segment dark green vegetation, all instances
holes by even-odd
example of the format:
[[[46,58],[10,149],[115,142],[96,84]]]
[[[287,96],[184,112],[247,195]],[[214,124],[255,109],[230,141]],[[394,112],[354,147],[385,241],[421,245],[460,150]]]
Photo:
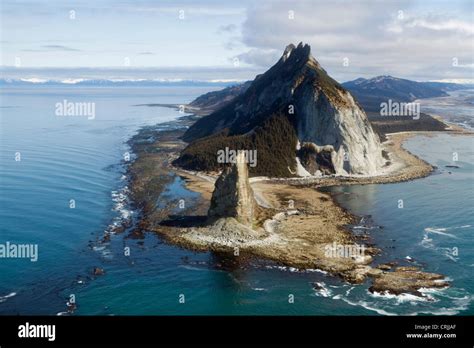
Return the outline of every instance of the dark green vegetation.
[[[421,113],[419,119],[415,119],[404,116],[393,117],[395,116],[381,116],[377,113],[373,112],[369,112],[367,115],[375,132],[377,133],[382,141],[386,140],[385,134],[392,133],[412,131],[442,131],[446,130],[446,125],[442,122],[426,114]]]
[[[265,120],[261,126],[256,127],[254,131],[248,134],[240,135],[229,135],[227,130],[195,141],[190,144],[181,152],[181,156],[173,163],[185,169],[194,170],[215,171],[223,168],[226,164],[217,163],[217,151],[227,148],[234,150],[257,150],[257,165],[249,168],[251,176],[267,175],[277,177],[286,177],[291,176],[290,169],[293,172],[296,166],[295,155],[295,151],[297,140],[296,132],[291,119],[287,116],[280,113],[272,116]],[[258,165],[265,162],[265,165]]]

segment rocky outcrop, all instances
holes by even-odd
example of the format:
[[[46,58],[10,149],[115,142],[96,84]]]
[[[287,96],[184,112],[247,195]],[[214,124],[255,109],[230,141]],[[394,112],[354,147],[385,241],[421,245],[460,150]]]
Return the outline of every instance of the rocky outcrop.
[[[329,145],[323,146],[319,146],[313,143],[303,143],[299,149],[297,153],[301,163],[310,175],[317,175],[318,173],[326,175],[331,174],[335,174],[335,169],[333,164],[332,159],[335,153],[333,146]]]
[[[247,162],[246,164],[244,152],[239,151],[236,157],[235,163],[230,167],[226,167],[220,176],[216,181],[214,190],[212,195],[211,204],[209,209],[208,216],[212,218],[223,218],[230,217],[234,218],[241,223],[248,226],[252,226],[255,214],[256,204],[251,186],[249,182]]]
[[[336,174],[351,174],[376,175],[385,162],[382,156],[382,150],[378,136],[374,133],[365,113],[347,90],[329,76],[311,54],[310,46],[299,43],[298,47],[291,44],[286,47],[283,55],[277,63],[266,72],[255,79],[245,92],[221,109],[199,120],[187,130],[183,138],[186,142],[194,142],[193,146],[200,146],[200,138],[204,143],[209,142],[209,136],[220,134],[227,136],[247,134],[251,134],[275,113],[282,113],[288,117],[295,129],[300,143],[312,143],[320,147],[332,146],[329,169]],[[293,147],[293,159],[295,158],[297,149]],[[260,161],[258,166],[265,166],[264,161]]]
[[[443,275],[432,273],[427,273],[422,271],[416,267],[397,267],[393,272],[383,272],[378,276],[374,278],[373,284],[368,290],[372,292],[385,293],[398,295],[404,293],[410,293],[419,296],[423,296],[419,289],[426,288],[444,288],[450,285]]]

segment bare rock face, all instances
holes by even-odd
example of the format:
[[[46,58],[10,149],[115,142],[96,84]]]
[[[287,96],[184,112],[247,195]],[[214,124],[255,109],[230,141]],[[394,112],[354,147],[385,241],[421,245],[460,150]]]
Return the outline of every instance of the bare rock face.
[[[298,138],[301,143],[313,143],[317,153],[316,160],[330,165],[324,165],[326,173],[332,172],[343,175],[349,174],[376,175],[384,163],[379,139],[373,130],[365,113],[348,91],[327,75],[325,71],[311,54],[309,45],[300,46],[289,45],[279,64],[286,65],[290,63],[293,67],[301,64],[291,80],[282,82],[290,92],[288,103],[295,106],[296,124]]]
[[[236,162],[230,167],[226,167],[216,182],[214,191],[212,196],[210,208],[208,212],[208,216],[217,218],[228,217],[232,217],[241,223],[248,226],[252,226],[256,207],[257,206],[254,198],[253,191],[250,185],[248,175],[248,168],[245,160],[245,156],[243,152],[239,152],[236,157]]]
[[[333,96],[323,90],[315,87],[310,79],[305,86],[300,86],[295,97],[296,106],[299,111],[297,129],[298,137],[301,142],[311,142],[320,146],[332,146],[333,150],[331,156],[334,169],[336,174],[351,174],[376,175],[384,163],[380,143],[378,137],[373,130],[365,113],[355,101],[349,92],[342,89],[333,89]]]

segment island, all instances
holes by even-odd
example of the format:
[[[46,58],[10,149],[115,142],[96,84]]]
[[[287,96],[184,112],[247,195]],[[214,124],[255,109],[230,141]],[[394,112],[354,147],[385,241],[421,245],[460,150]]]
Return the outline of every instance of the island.
[[[411,180],[429,175],[433,170],[432,166],[403,148],[403,141],[414,134],[436,131],[462,133],[466,131],[424,114],[417,119],[381,119],[372,111],[367,113],[348,89],[331,78],[311,54],[310,46],[301,44],[287,46],[278,62],[265,73],[244,84],[201,96],[188,105],[168,105],[193,113],[183,117],[167,131],[157,127],[145,127],[129,141],[137,159],[127,168],[133,201],[140,212],[140,220],[131,236],[139,236],[148,231],[158,233],[170,243],[192,250],[213,252],[238,263],[250,258],[260,258],[298,269],[313,269],[339,277],[350,283],[371,282],[370,291],[385,294],[408,293],[421,296],[420,288],[443,288],[450,285],[445,275],[427,272],[417,267],[390,262],[382,264],[376,262],[381,250],[361,236],[354,235],[348,227],[360,219],[339,206],[331,196],[319,190],[326,186],[361,184],[381,184]],[[161,195],[177,177],[183,179],[187,189],[200,194],[192,203],[182,200],[160,201]],[[254,151],[254,159],[250,161],[249,151]],[[436,92],[421,90],[431,96]]]

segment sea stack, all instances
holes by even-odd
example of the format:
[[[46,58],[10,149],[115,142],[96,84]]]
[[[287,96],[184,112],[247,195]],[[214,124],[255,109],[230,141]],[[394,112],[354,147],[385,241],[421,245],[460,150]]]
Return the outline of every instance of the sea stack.
[[[241,223],[247,226],[251,227],[253,223],[256,205],[252,189],[249,182],[248,169],[245,154],[240,150],[236,157],[236,161],[230,167],[226,167],[216,181],[212,197],[208,216],[212,218],[225,218],[230,217],[234,218]]]

